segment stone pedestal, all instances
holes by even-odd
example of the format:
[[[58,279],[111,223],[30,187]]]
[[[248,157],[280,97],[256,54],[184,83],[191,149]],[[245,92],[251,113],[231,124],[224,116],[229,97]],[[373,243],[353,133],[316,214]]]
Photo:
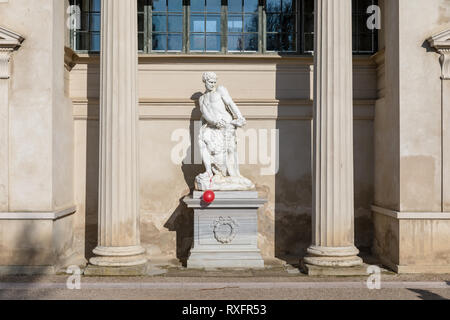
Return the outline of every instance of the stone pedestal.
[[[258,193],[254,191],[225,191],[216,193],[216,200],[210,204],[203,202],[202,198],[203,192],[195,192],[191,195],[186,197],[184,201],[189,207],[194,209],[194,243],[187,264],[187,268],[264,268],[264,263],[257,245],[258,232],[257,223],[257,212],[267,201],[258,197]]]

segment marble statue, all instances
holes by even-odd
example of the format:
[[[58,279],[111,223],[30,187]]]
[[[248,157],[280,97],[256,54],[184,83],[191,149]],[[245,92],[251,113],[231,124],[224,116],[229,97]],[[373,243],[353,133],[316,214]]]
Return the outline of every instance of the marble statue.
[[[200,108],[202,115],[202,126],[200,130],[198,141],[203,163],[207,171],[197,176],[195,180],[195,184],[196,190],[203,191],[209,190],[218,191],[243,191],[255,189],[255,186],[251,181],[240,174],[237,147],[237,141],[236,130],[246,125],[246,120],[241,113],[239,109],[232,99],[226,88],[222,86],[217,86],[217,77],[215,73],[211,72],[207,72],[203,74],[203,81],[207,90],[199,99]]]

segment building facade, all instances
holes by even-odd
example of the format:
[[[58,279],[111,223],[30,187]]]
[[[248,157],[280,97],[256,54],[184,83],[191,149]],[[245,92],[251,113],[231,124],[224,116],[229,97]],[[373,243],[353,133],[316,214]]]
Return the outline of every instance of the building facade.
[[[335,266],[354,260],[358,252],[378,257],[382,264],[398,273],[450,273],[450,0],[122,0],[0,0],[0,249],[0,273],[52,273],[69,265],[87,263],[115,267],[153,262],[167,265],[185,263],[193,241],[193,213],[181,200],[193,190],[195,176],[203,170],[196,143],[201,115],[197,99],[204,90],[201,78],[204,71],[215,71],[234,99],[249,123],[240,133],[241,173],[255,182],[260,195],[269,201],[258,213],[258,244],[266,264],[297,263],[306,256],[310,263],[340,260]]]

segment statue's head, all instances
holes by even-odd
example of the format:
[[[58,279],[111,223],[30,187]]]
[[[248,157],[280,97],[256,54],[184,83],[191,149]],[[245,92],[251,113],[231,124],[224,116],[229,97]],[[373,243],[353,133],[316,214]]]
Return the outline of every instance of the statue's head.
[[[217,75],[213,72],[205,72],[202,77],[202,79],[205,84],[206,89],[209,91],[213,91],[216,89],[217,81]]]

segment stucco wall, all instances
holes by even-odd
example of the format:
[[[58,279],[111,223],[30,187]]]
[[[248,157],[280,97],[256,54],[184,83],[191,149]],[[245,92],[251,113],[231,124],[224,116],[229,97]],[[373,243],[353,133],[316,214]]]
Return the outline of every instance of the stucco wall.
[[[253,57],[249,58],[225,57],[163,57],[141,56],[139,67],[141,174],[141,238],[150,258],[167,260],[186,257],[191,244],[193,229],[192,213],[180,200],[189,193],[196,175],[204,170],[200,162],[172,163],[172,154],[177,154],[197,140],[195,129],[201,114],[194,100],[204,89],[201,79],[202,72],[211,70],[218,74],[220,84],[226,86],[248,120],[248,125],[241,133],[241,159],[247,159],[242,166],[242,173],[255,181],[261,194],[269,198],[269,202],[259,213],[259,244],[265,258],[298,259],[311,242],[311,192],[312,58]],[[75,127],[75,192],[78,206],[76,239],[79,247],[89,256],[96,243],[98,168],[98,103],[99,81],[98,56],[82,56],[79,63],[70,74],[70,92],[74,105]],[[373,191],[373,110],[376,95],[376,67],[369,57],[355,59],[355,181],[356,241],[358,246],[370,247],[373,233],[370,209]],[[265,161],[273,149],[270,132],[279,133],[279,171],[270,173],[272,163]],[[186,154],[185,160],[200,159],[191,148]],[[256,154],[249,154],[249,149],[256,145]],[[83,243],[85,233],[87,245]]]
[[[380,53],[375,58],[378,63],[378,97],[375,116],[375,205],[384,209],[375,209],[375,235],[374,248],[379,257],[389,266],[399,272],[448,272],[448,259],[450,252],[448,237],[449,186],[450,181],[448,156],[449,134],[448,123],[450,112],[446,105],[448,94],[448,80],[442,82],[439,55],[429,44],[427,39],[436,34],[450,28],[450,0],[405,0],[391,1],[385,0],[381,3],[384,8],[383,41]],[[402,218],[402,213],[410,213],[407,218]]]
[[[7,132],[9,143],[9,166],[0,169],[8,172],[9,180],[6,187],[0,189],[8,192],[8,203],[4,211],[51,211],[73,205],[73,128],[72,107],[69,99],[64,93],[64,48],[66,27],[64,6],[66,1],[54,0],[28,1],[23,0],[17,0],[0,4],[0,25],[22,35],[25,39],[20,49],[13,54],[9,96],[9,132]]]

